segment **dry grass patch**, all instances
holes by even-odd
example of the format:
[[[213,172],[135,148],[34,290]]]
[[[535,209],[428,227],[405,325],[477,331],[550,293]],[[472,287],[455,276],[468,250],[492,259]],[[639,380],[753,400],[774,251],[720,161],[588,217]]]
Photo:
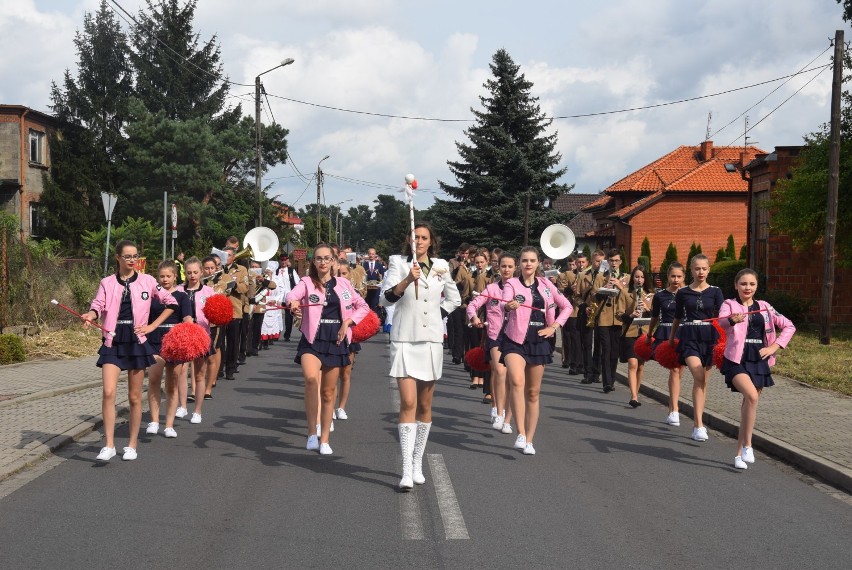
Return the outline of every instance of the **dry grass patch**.
[[[24,343],[28,361],[43,359],[68,359],[96,355],[101,343],[101,331],[96,329],[84,330],[79,325],[67,328],[55,330],[43,330],[39,335],[24,337]]]
[[[812,325],[803,325],[797,331],[787,348],[777,354],[777,363],[774,369],[778,374],[821,388],[829,389],[847,395],[852,395],[852,326],[832,326],[831,345],[819,345],[819,328]]]

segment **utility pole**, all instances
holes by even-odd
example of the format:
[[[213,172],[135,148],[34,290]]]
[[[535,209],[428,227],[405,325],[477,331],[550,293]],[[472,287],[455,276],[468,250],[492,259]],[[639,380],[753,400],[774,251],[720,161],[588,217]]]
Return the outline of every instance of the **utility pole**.
[[[842,69],[844,57],[844,33],[842,29],[835,32],[831,108],[830,136],[829,181],[828,188],[826,226],[824,244],[823,284],[820,311],[820,344],[826,345],[830,344],[831,336],[831,318],[834,283],[835,255],[835,243],[838,208],[841,100]]]
[[[262,226],[261,169],[261,83],[260,76],[257,76],[255,82],[255,131],[256,139],[255,143],[256,173],[256,190],[258,202],[258,213],[257,226]]]
[[[320,204],[321,197],[322,177],[322,172],[319,164],[318,163],[316,178],[317,182],[316,209],[316,243],[319,244],[321,239],[321,227]]]

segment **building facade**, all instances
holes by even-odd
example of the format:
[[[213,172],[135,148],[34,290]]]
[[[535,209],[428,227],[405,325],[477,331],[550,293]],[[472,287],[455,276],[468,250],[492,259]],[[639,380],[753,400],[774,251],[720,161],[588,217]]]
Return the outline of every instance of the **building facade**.
[[[51,116],[24,106],[14,105],[0,105],[0,209],[19,218],[21,238],[41,237],[45,230],[43,213],[39,205],[39,200],[44,188],[44,178],[50,169],[49,139],[56,130],[56,120]]]

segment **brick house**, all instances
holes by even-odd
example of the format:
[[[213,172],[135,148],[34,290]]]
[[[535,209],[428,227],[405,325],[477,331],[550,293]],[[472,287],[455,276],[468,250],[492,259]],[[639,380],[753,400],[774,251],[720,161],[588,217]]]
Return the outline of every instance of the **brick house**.
[[[43,219],[38,202],[43,190],[45,173],[49,172],[50,164],[49,138],[56,129],[57,123],[53,116],[19,105],[0,105],[0,207],[4,211],[19,217],[21,238],[43,236],[44,226]]]
[[[717,249],[726,247],[728,235],[733,235],[737,252],[745,242],[747,234],[748,182],[742,178],[742,167],[763,151],[755,147],[714,147],[712,141],[705,141],[696,146],[682,146],[611,185],[596,200],[582,209],[594,216],[596,226],[592,235],[601,249],[623,248],[631,266],[636,264],[645,236],[650,240],[652,271],[658,270],[670,241],[676,247],[681,261],[685,261],[692,243],[700,244],[704,253],[713,261]]]
[[[810,317],[818,319],[821,299],[824,253],[822,244],[815,244],[803,251],[794,250],[789,236],[771,232],[771,217],[767,206],[772,190],[780,178],[791,177],[802,146],[777,146],[772,154],[760,153],[744,167],[744,175],[748,178],[750,196],[748,222],[749,265],[766,277],[766,289],[774,291],[782,291],[810,302],[811,307]],[[852,297],[842,294],[852,282],[852,270],[836,267],[832,306],[832,323],[852,323]]]
[[[563,215],[565,219],[562,223],[571,229],[576,239],[575,251],[582,251],[587,244],[592,251],[596,248],[595,238],[588,235],[595,230],[595,219],[590,213],[582,211],[585,206],[597,200],[600,196],[596,194],[586,194],[566,193],[556,198],[551,205],[554,210]]]

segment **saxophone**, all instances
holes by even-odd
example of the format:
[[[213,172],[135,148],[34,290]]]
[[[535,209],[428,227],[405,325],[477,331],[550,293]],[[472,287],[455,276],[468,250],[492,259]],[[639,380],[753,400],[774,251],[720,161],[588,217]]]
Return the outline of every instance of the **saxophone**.
[[[587,328],[594,328],[597,317],[601,309],[601,303],[594,301],[588,305],[588,309],[590,309],[586,325]]]

